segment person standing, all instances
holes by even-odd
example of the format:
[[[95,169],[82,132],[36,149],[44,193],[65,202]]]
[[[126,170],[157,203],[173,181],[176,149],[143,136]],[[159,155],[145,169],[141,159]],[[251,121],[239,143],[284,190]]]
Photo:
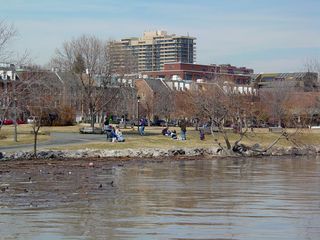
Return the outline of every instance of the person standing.
[[[200,140],[203,140],[201,141],[205,140],[205,134],[203,129],[201,129],[199,130],[200,136]]]
[[[144,132],[145,126],[145,122],[144,118],[141,118],[139,124],[139,132],[142,137],[145,133]]]
[[[181,120],[180,124],[181,134],[180,132],[181,138],[181,140],[186,140],[186,130],[187,132],[186,127],[186,122],[183,118],[183,120]]]
[[[105,133],[108,129],[109,127],[109,120],[106,116],[104,123],[104,127],[103,125],[104,129],[103,129]]]

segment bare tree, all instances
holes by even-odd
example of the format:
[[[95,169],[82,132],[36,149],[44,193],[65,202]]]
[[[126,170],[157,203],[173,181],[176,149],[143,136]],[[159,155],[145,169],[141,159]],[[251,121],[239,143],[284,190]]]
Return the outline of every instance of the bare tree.
[[[266,109],[268,109],[270,115],[274,123],[276,120],[279,128],[282,126],[283,121],[288,109],[285,104],[289,98],[292,91],[292,89],[286,82],[282,81],[277,81],[279,82],[274,82],[272,88],[269,88],[260,90],[260,94],[261,100],[265,105]]]
[[[139,101],[139,113],[137,113],[137,118],[141,117],[142,116],[146,116],[148,120],[148,124],[150,127],[152,119],[154,118],[155,110],[155,105],[154,107],[155,99],[154,94],[156,94],[152,91],[146,91],[141,94]],[[138,120],[139,122],[139,119]]]
[[[0,62],[3,63],[8,61],[12,54],[12,51],[8,50],[8,47],[16,33],[16,31],[13,25],[7,23],[3,20],[1,20],[0,23]],[[8,78],[5,70],[3,76],[3,80],[1,76],[1,80],[3,81],[3,88],[1,88],[0,97],[1,108],[0,115],[0,119],[4,120],[10,110],[10,106],[12,105],[13,100],[12,93],[11,88],[12,90],[11,84],[9,85],[7,79],[8,81]],[[0,126],[0,131],[3,123],[3,121],[1,121]],[[12,72],[12,69],[7,69],[8,71],[11,70]]]
[[[105,106],[109,104],[112,99],[114,99],[118,92],[116,88],[111,92],[107,93],[106,89],[112,84],[112,74],[108,63],[109,55],[107,50],[107,46],[105,43],[93,36],[89,36],[83,35],[83,36],[64,43],[61,49],[57,49],[54,57],[52,58],[51,65],[67,71],[71,71],[77,75],[81,81],[83,105],[83,107],[90,118],[92,128],[95,122],[95,117]]]
[[[28,78],[24,78],[20,83],[17,89],[20,95],[19,102],[20,108],[31,116],[33,116],[32,131],[34,138],[34,155],[36,158],[37,152],[37,147],[39,131],[42,126],[50,124],[50,114],[56,111],[58,104],[60,100],[60,95],[58,94],[61,89],[55,82],[50,79],[50,75],[42,71],[37,72],[31,72],[28,74]]]
[[[192,102],[195,116],[201,119],[205,119],[210,123],[211,129],[211,133],[214,137],[215,143],[219,145],[221,151],[243,153],[249,149],[259,154],[265,152],[271,148],[282,139],[285,139],[295,144],[291,135],[284,130],[276,139],[265,148],[261,149],[259,145],[247,146],[241,143],[242,139],[249,137],[248,127],[251,119],[254,117],[259,117],[254,114],[260,114],[259,111],[255,111],[253,107],[257,103],[254,95],[253,96],[242,94],[235,88],[231,85],[220,84],[216,82],[214,83],[208,83],[198,84],[198,88],[194,91],[191,91],[190,94],[193,100]],[[234,143],[231,143],[230,138],[230,131],[225,127],[228,123],[232,123],[234,127],[232,131],[239,136]],[[224,140],[224,144],[219,141],[217,135],[219,135],[221,134]],[[214,128],[219,131],[216,134],[213,130]]]
[[[193,99],[194,109],[196,109],[195,115],[202,119],[207,119],[211,126],[211,132],[214,136],[213,129],[216,126],[222,134],[227,148],[229,150],[232,148],[227,132],[224,127],[224,124],[227,119],[229,113],[228,104],[228,96],[226,91],[222,87],[222,85],[216,84],[211,84],[203,84],[198,86],[199,88],[191,93]],[[219,143],[218,143],[221,148],[223,146]]]
[[[114,116],[121,117],[122,120],[123,118],[123,123],[126,128],[127,121],[126,120],[128,117],[134,115],[136,112],[136,92],[134,88],[132,86],[128,85],[114,85],[109,87],[106,89],[107,95],[111,95],[115,92],[118,92],[117,93],[114,98],[110,100],[110,102],[106,105],[103,107],[104,112],[111,114]]]
[[[302,96],[304,97],[299,96],[299,102],[295,102],[294,107],[298,106],[300,110],[300,114],[302,117],[303,125],[304,126],[311,126],[315,125],[316,126],[320,125],[320,96],[313,95],[309,95],[307,96]],[[303,117],[304,114],[305,117]]]
[[[305,89],[310,91],[319,91],[320,89],[320,61],[317,59],[310,59],[306,62],[305,67],[306,69],[308,74],[306,77],[304,84],[305,85]],[[315,73],[318,76],[314,76]]]
[[[2,89],[1,87],[0,98],[0,103],[1,107],[0,112],[0,131],[3,125],[3,120],[7,118],[11,111],[11,107],[13,104],[14,97],[13,97],[11,89],[7,82],[4,82],[3,87]]]
[[[174,96],[174,105],[175,107],[173,116],[176,118],[184,118],[186,117],[190,119],[194,117],[195,115],[196,109],[193,107],[195,107],[193,103],[193,97],[191,93],[192,92],[185,90],[187,91],[177,91],[173,92]]]
[[[0,119],[5,119],[9,115],[13,115],[11,116],[14,121],[14,141],[17,141],[17,101],[16,86],[17,84],[14,64],[25,64],[30,61],[28,52],[26,51],[21,55],[15,54],[9,47],[12,43],[17,32],[13,24],[9,24],[3,20],[0,20],[0,63],[9,63],[9,68],[2,71],[3,75],[7,75],[4,79],[0,78],[2,81],[2,87],[0,91],[0,103],[1,107],[0,114]],[[3,122],[1,120],[0,127],[0,131],[2,126]],[[4,72],[10,72],[10,77]]]
[[[0,61],[1,63],[5,63],[5,62],[17,65],[28,64],[30,63],[29,52],[26,50],[22,53],[19,54],[12,50],[10,47],[14,41],[14,39],[17,35],[17,31],[13,24],[10,24],[4,20],[0,20]]]
[[[12,56],[13,52],[8,49],[8,47],[12,40],[15,35],[16,37],[16,30],[12,24],[9,24],[7,23],[3,20],[1,20],[0,23],[0,62],[7,62]]]
[[[169,120],[170,121],[172,116],[174,113],[175,106],[174,96],[171,90],[169,89],[159,92],[155,92],[154,99],[154,114],[165,118],[167,125]]]

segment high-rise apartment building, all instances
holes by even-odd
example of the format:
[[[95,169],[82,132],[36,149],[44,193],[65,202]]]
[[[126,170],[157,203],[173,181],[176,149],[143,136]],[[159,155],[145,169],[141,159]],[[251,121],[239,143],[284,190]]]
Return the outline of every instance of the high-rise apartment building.
[[[162,70],[165,63],[175,62],[188,63],[193,63],[196,58],[195,50],[196,52],[195,41],[196,38],[188,36],[178,36],[174,34],[169,35],[166,31],[154,31],[152,32],[145,32],[142,38],[128,38],[117,41],[110,42],[109,49],[113,56],[112,65],[115,69],[126,68],[128,56],[133,56],[136,61],[137,70],[138,72],[151,71],[157,71]]]

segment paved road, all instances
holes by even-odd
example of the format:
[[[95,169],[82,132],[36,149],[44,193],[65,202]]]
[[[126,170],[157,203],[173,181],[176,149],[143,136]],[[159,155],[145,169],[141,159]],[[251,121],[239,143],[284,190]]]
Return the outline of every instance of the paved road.
[[[51,139],[47,141],[38,143],[38,150],[39,150],[46,148],[69,145],[85,143],[88,143],[96,141],[105,141],[106,139],[106,135],[102,134],[91,134],[69,133],[51,133]],[[18,145],[14,145],[5,147],[0,147],[0,152],[12,152],[23,151],[32,150],[33,148],[33,144],[22,144]]]

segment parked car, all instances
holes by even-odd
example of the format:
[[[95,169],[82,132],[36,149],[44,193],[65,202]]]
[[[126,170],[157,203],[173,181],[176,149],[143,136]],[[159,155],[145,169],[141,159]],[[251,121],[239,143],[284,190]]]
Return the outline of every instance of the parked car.
[[[25,124],[26,122],[24,120],[18,119],[17,120],[17,124]]]
[[[154,126],[165,126],[166,124],[166,122],[167,121],[163,120],[160,119],[155,121],[151,124]]]
[[[12,119],[6,119],[4,120],[3,121],[3,125],[10,125],[14,124],[14,120]],[[26,122],[20,119],[18,119],[16,120],[17,124],[23,124]],[[1,124],[1,120],[0,122]]]
[[[13,120],[11,119],[6,119],[4,120],[3,121],[3,125],[9,125],[13,124]]]
[[[178,126],[178,121],[174,120],[172,120],[168,122],[168,126]]]
[[[35,116],[31,116],[27,118],[27,123],[30,124],[34,123],[35,120]]]
[[[261,128],[268,128],[269,126],[269,124],[265,123],[262,123],[258,124],[258,127]]]
[[[3,125],[11,125],[15,122],[11,119],[7,119],[3,120]]]

